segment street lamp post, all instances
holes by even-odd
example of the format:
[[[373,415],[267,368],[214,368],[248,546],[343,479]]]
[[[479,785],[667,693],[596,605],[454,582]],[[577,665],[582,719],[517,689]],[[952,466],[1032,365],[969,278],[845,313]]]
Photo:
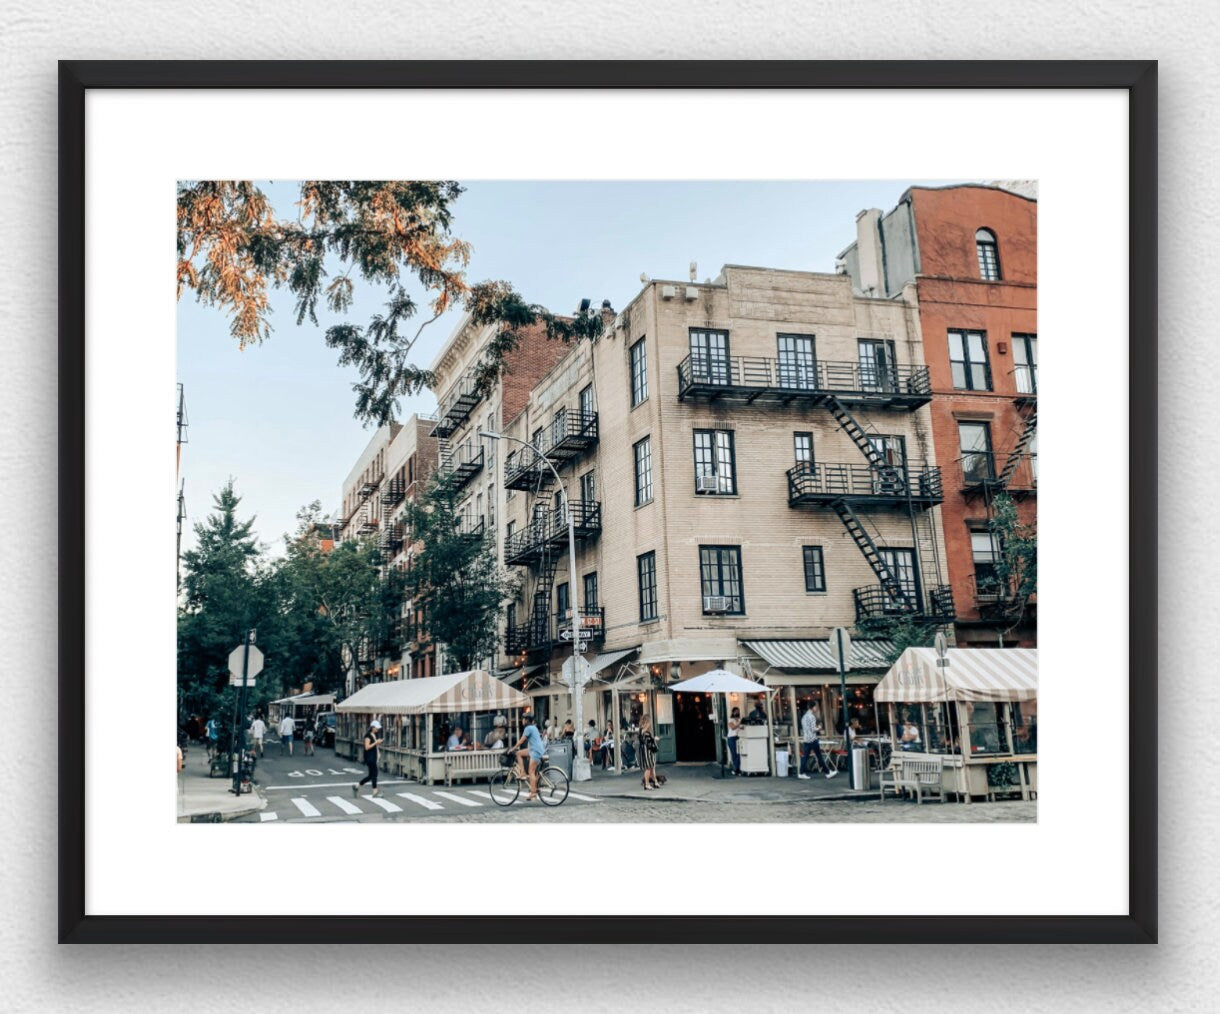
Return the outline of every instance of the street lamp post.
[[[574,738],[573,781],[591,780],[591,768],[584,750],[584,692],[581,611],[575,559],[575,528],[573,515],[563,481],[553,463],[532,444],[524,440],[505,434],[479,430],[478,436],[492,440],[507,440],[519,444],[533,452],[554,473],[568,527],[569,573],[570,600],[573,613],[572,629],[573,651],[573,674],[570,688],[573,698],[573,709],[576,729]]]

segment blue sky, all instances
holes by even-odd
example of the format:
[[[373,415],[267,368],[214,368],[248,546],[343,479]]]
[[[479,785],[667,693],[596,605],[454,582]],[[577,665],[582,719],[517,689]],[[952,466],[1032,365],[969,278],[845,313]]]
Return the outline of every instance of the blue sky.
[[[784,182],[521,182],[463,181],[466,191],[454,205],[454,233],[473,245],[469,280],[507,279],[528,299],[561,313],[572,311],[583,296],[621,308],[639,291],[641,271],[655,278],[687,279],[690,261],[697,261],[699,280],[715,276],[724,263],[832,272],[836,255],[854,239],[855,213],[869,206],[889,210],[911,183],[944,181]],[[281,290],[271,294],[273,334],[265,343],[240,351],[228,333],[228,319],[217,309],[200,306],[188,292],[178,305],[178,380],[184,384],[190,427],[181,458],[189,526],[204,519],[216,491],[232,476],[245,516],[255,514],[257,535],[278,550],[301,505],[319,498],[328,512],[338,506],[342,481],[372,434],[353,418],[355,370],[337,367],[336,353],[324,346],[323,331],[337,320],[319,312],[319,325],[295,325],[291,295]],[[416,347],[415,362],[427,367],[460,318],[455,311],[424,329]],[[384,304],[384,289],[360,287],[347,318],[363,324]],[[278,216],[295,216],[296,184],[279,182],[264,185]],[[402,406],[401,418],[434,407],[433,395],[426,393]]]

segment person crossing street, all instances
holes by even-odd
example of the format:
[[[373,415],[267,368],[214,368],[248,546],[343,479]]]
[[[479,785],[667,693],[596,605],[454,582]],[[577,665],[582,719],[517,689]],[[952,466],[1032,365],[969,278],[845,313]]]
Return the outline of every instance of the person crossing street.
[[[285,752],[285,744],[287,747],[287,754],[292,757],[293,751],[293,742],[295,730],[295,720],[289,715],[285,715],[279,726],[279,730],[281,753],[281,757]]]
[[[359,796],[360,787],[371,782],[372,788],[371,796],[378,797],[383,795],[377,785],[378,777],[378,747],[383,741],[380,735],[381,725],[379,721],[372,721],[364,739],[365,760],[369,773],[358,783],[354,783],[352,787],[354,796]]]

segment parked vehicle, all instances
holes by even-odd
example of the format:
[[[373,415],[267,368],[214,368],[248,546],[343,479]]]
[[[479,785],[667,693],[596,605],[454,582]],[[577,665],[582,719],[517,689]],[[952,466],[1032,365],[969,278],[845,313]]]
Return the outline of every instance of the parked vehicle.
[[[332,711],[318,714],[316,718],[315,731],[315,744],[325,747],[333,747],[335,740],[337,717],[336,713]]]

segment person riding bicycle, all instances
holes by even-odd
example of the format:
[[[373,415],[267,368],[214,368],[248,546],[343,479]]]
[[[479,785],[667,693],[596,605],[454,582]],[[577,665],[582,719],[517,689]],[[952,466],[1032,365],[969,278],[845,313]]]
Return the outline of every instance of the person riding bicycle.
[[[541,761],[545,754],[545,747],[541,734],[536,726],[533,714],[527,712],[524,716],[524,732],[514,748],[522,771],[528,771],[530,791],[526,801],[538,799],[538,769]]]

